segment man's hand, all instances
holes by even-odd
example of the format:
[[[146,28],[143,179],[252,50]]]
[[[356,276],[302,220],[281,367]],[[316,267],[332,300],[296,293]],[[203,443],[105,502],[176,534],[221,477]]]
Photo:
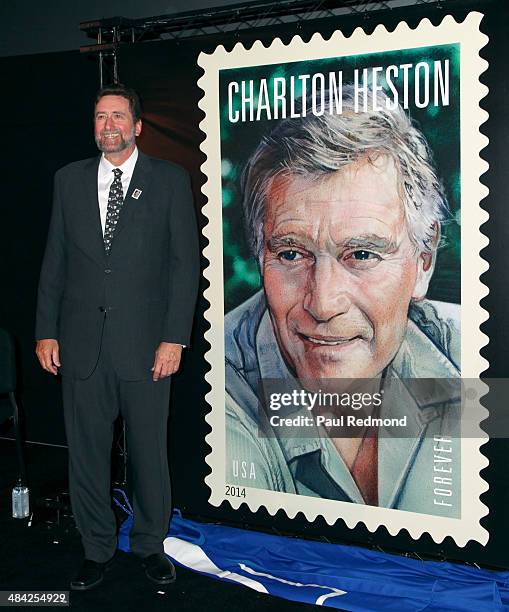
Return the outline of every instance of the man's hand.
[[[182,350],[182,346],[179,344],[165,342],[161,342],[155,353],[155,357],[154,364],[152,368],[153,376],[153,380],[157,381],[161,378],[167,377],[173,374],[178,370],[180,363]]]
[[[59,372],[57,368],[61,365],[59,357],[59,345],[57,339],[42,339],[37,341],[36,348],[36,354],[43,369],[55,375]]]

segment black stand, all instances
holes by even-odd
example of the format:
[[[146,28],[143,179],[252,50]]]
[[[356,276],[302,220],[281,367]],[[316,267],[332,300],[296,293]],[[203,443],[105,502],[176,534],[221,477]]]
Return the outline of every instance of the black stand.
[[[34,513],[27,525],[43,523],[47,529],[68,532],[75,531],[75,527],[68,490],[60,490],[56,492],[50,491],[36,500]],[[112,448],[112,488],[122,489],[128,495],[128,463],[126,441],[125,423],[119,418],[115,424],[114,442]],[[113,509],[117,511],[116,504]]]

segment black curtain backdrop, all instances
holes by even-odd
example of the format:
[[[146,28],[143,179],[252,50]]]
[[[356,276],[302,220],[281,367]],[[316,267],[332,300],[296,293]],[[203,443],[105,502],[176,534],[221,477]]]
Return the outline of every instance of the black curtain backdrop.
[[[92,129],[92,97],[98,82],[98,72],[94,62],[86,61],[77,51],[0,59],[0,69],[3,79],[3,93],[1,103],[2,129],[0,266],[1,274],[0,325],[13,333],[18,350],[21,397],[25,406],[27,439],[53,443],[65,443],[59,382],[38,368],[34,352],[34,318],[38,278],[51,209],[53,176],[56,170],[73,160],[94,155],[96,151]],[[7,403],[3,402],[0,419],[6,414]]]
[[[8,58],[0,61],[7,86],[2,100],[4,121],[3,178],[0,326],[13,331],[20,351],[21,395],[26,411],[27,439],[65,444],[59,382],[40,370],[34,355],[33,329],[37,282],[51,206],[52,177],[56,169],[73,160],[96,154],[92,133],[92,100],[99,83],[97,63],[74,52],[57,54]],[[482,129],[491,142],[482,154],[491,165],[483,180],[491,192],[482,205],[490,212],[490,221],[482,228],[491,241],[484,254],[491,264],[483,279],[491,291],[483,303],[491,317],[482,327],[491,339],[483,353],[490,364],[486,377],[507,377],[509,330],[505,323],[509,297],[504,275],[509,262],[504,238],[509,234],[509,221],[506,210],[508,163],[506,153],[509,134],[506,98],[509,82],[505,61],[508,56],[509,8],[503,0],[463,0],[440,9],[430,5],[325,20],[187,40],[136,44],[122,47],[119,56],[120,80],[140,91],[144,104],[144,129],[138,145],[145,153],[178,162],[191,171],[200,227],[206,222],[199,212],[205,201],[200,189],[206,179],[199,169],[205,158],[199,149],[203,136],[198,126],[203,116],[197,105],[202,93],[196,83],[202,72],[196,62],[200,51],[212,52],[219,43],[230,49],[240,40],[249,47],[256,38],[268,43],[277,35],[286,43],[297,33],[307,40],[315,30],[327,36],[339,27],[345,34],[360,26],[370,33],[380,21],[391,31],[403,18],[414,28],[424,16],[437,24],[450,12],[460,21],[471,9],[486,13],[481,27],[491,38],[481,55],[490,63],[482,79],[491,91],[482,104],[491,116]],[[331,527],[320,518],[309,524],[301,513],[291,520],[282,511],[272,517],[263,509],[253,514],[245,504],[235,511],[225,502],[218,509],[208,504],[209,489],[203,482],[209,470],[204,459],[210,450],[203,439],[210,429],[204,420],[209,408],[203,397],[209,390],[204,378],[208,366],[203,355],[209,347],[202,337],[208,326],[203,315],[208,303],[199,299],[191,349],[186,349],[182,370],[174,379],[170,428],[170,458],[175,504],[191,517],[321,539],[378,546],[386,550],[415,552],[419,555],[460,560],[496,567],[508,567],[506,509],[509,504],[509,476],[506,467],[509,445],[507,440],[492,440],[482,448],[491,464],[483,473],[491,488],[482,498],[491,510],[482,523],[491,533],[486,547],[473,543],[459,549],[450,537],[438,546],[426,534],[416,542],[405,531],[394,537],[381,527],[373,535],[362,525],[350,531],[341,520]]]

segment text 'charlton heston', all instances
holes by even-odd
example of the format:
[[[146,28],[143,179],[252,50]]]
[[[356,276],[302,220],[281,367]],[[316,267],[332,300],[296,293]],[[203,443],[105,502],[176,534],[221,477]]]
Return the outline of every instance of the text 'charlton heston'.
[[[228,118],[231,123],[265,120],[303,117],[310,113],[319,116],[325,114],[341,114],[343,110],[343,71],[309,74],[268,79],[233,81],[228,83]],[[355,69],[353,74],[354,100],[354,112],[380,111],[384,109],[395,110],[399,103],[405,110],[414,105],[418,108],[425,108],[430,105],[436,106],[449,106],[449,60],[434,61],[432,67],[428,62],[424,62],[359,69]]]

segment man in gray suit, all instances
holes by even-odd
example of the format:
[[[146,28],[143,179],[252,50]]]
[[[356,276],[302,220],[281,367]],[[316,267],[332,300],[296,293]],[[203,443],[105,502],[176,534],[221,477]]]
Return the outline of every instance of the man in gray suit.
[[[189,344],[198,283],[199,257],[193,202],[188,174],[179,166],[147,156],[137,149],[135,140],[142,130],[140,102],[135,92],[120,85],[105,88],[97,94],[94,119],[95,139],[102,156],[69,164],[55,174],[53,209],[39,285],[36,332],[38,358],[45,371],[62,374],[65,425],[69,448],[69,473],[71,500],[86,557],[71,587],[82,591],[99,584],[116,551],[116,525],[110,499],[110,457],[114,421],[120,413],[124,419],[133,478],[134,520],[130,540],[132,550],[142,558],[147,577],[158,584],[167,584],[175,579],[175,570],[162,551],[171,510],[170,486],[166,450],[170,376],[178,370],[183,346]]]

